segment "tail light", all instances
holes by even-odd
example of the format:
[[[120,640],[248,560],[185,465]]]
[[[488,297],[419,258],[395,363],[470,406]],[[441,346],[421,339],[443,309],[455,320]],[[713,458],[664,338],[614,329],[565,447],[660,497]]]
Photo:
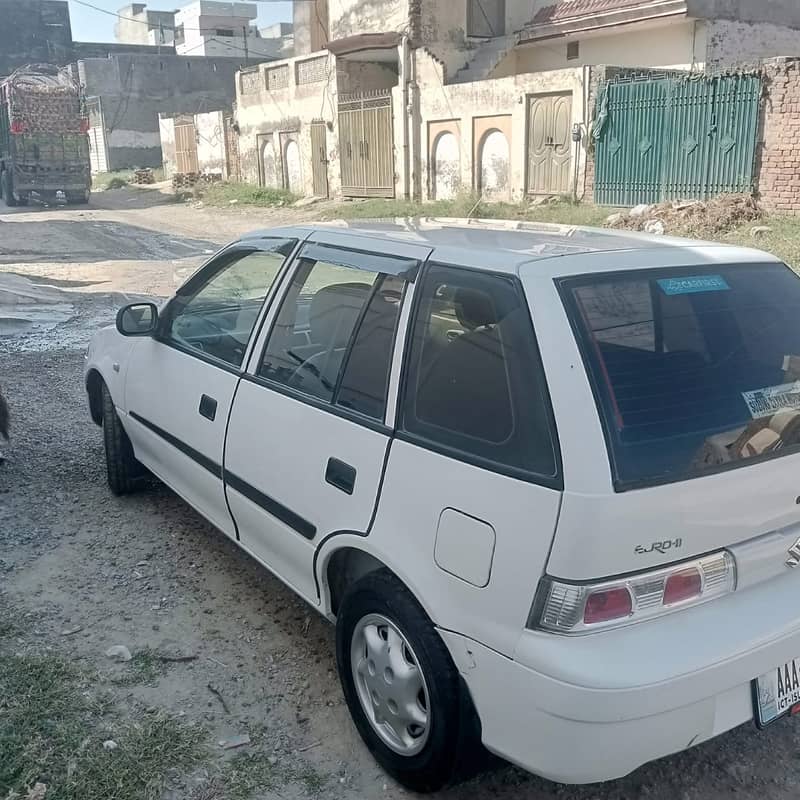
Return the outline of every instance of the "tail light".
[[[86,118],[82,118],[80,122],[80,133],[84,134],[89,132],[90,127],[89,120]]]
[[[12,120],[10,127],[10,132],[13,134],[21,134],[25,132],[25,127],[24,123],[20,120]]]
[[[529,627],[565,634],[580,634],[628,625],[668,614],[677,610],[701,604],[734,591],[736,583],[735,561],[730,553],[724,551],[664,569],[656,570],[607,581],[577,584],[561,582],[547,578],[542,581],[529,621]]]

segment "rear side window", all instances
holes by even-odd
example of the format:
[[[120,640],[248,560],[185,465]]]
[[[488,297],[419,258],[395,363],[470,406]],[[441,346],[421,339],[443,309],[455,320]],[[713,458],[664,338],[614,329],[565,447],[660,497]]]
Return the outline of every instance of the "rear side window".
[[[603,421],[618,490],[684,479],[756,459],[772,457],[798,449],[800,436],[800,279],[782,264],[749,264],[603,274],[562,281],[561,289],[587,365]]]
[[[515,281],[508,277],[432,264],[422,281],[413,330],[406,381],[402,426],[405,432],[447,453],[523,478],[555,479],[557,472],[549,403],[528,310]]]

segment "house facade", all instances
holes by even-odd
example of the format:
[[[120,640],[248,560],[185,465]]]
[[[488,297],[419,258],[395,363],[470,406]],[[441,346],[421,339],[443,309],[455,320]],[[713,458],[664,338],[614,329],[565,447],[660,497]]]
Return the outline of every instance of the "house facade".
[[[237,77],[237,111],[241,178],[267,186],[282,186],[304,195],[444,199],[468,192],[490,200],[518,201],[526,197],[583,194],[592,116],[590,93],[593,69],[600,65],[687,72],[727,69],[769,57],[797,54],[800,49],[800,7],[796,3],[749,0],[563,0],[559,2],[500,0],[336,0],[303,0],[294,4],[295,57],[241,71]]]
[[[240,57],[244,64],[249,59],[278,58],[291,55],[292,42],[291,25],[277,25],[261,31],[257,28],[258,6],[248,2],[222,2],[218,0],[194,0],[173,11],[152,10],[144,3],[134,3],[119,9],[115,26],[115,39],[118,43],[174,47],[176,54],[198,57]]]

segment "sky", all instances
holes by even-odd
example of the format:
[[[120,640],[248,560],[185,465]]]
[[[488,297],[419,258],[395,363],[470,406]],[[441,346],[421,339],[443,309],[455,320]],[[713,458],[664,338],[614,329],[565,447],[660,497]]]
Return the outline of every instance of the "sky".
[[[87,7],[70,0],[69,4],[73,37],[77,41],[99,41],[110,42],[114,41],[114,30],[115,17]],[[268,0],[265,2],[258,2],[259,9],[258,26],[263,27],[277,21],[291,21],[293,3]],[[122,7],[130,4],[130,0],[86,0],[94,6],[116,13]],[[173,10],[188,3],[181,0],[150,0],[146,5],[153,10]]]

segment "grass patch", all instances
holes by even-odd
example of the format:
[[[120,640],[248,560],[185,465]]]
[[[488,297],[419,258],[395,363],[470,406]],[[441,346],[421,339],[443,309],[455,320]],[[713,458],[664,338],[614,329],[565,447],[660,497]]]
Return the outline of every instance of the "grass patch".
[[[122,188],[128,185],[133,177],[133,170],[114,171],[113,172],[99,173],[93,176],[92,181],[92,186],[93,190],[110,190]]]
[[[165,674],[173,665],[160,659],[156,653],[149,647],[134,653],[131,660],[123,665],[125,671],[111,678],[112,683],[119,686],[144,685],[152,686],[156,684],[159,678]]]
[[[95,174],[92,178],[92,186],[93,190],[114,190],[124,188],[132,183],[134,176],[134,170],[130,169]],[[152,170],[155,182],[162,182],[165,178],[164,169],[160,167]]]
[[[420,217],[444,217],[486,219],[499,219],[595,226],[601,225],[613,210],[605,207],[572,203],[568,200],[556,200],[543,205],[481,202],[472,195],[462,195],[452,200],[421,203],[401,200],[388,200],[374,199],[339,203],[332,208],[325,209],[321,216],[325,219],[374,219]]]
[[[263,207],[277,207],[289,205],[297,199],[292,193],[283,189],[260,187],[248,184],[219,182],[207,185],[199,189],[199,193],[205,204],[213,206],[243,205]]]
[[[108,703],[97,700],[86,676],[62,658],[56,656],[0,655],[0,798],[16,791],[23,795],[38,781],[48,785],[47,800],[154,800],[160,796],[168,773],[175,769],[189,769],[202,755],[201,740],[206,733],[165,715],[144,715],[137,719],[123,721],[110,717]],[[112,738],[118,745],[113,751],[104,749],[103,742]]]
[[[296,766],[288,766],[279,759],[274,765],[270,763],[268,757],[262,753],[240,753],[233,757],[226,765],[220,780],[220,785],[210,793],[226,800],[248,800],[256,794],[279,788],[288,784],[299,784],[310,794],[317,794],[325,787],[327,780],[310,765]]]
[[[750,232],[753,228],[753,224],[742,226],[727,233],[721,237],[721,242],[747,247],[753,247],[770,252],[790,265],[796,271],[800,271],[800,216],[776,215],[768,217],[754,225],[770,227],[772,230],[754,239]]]

